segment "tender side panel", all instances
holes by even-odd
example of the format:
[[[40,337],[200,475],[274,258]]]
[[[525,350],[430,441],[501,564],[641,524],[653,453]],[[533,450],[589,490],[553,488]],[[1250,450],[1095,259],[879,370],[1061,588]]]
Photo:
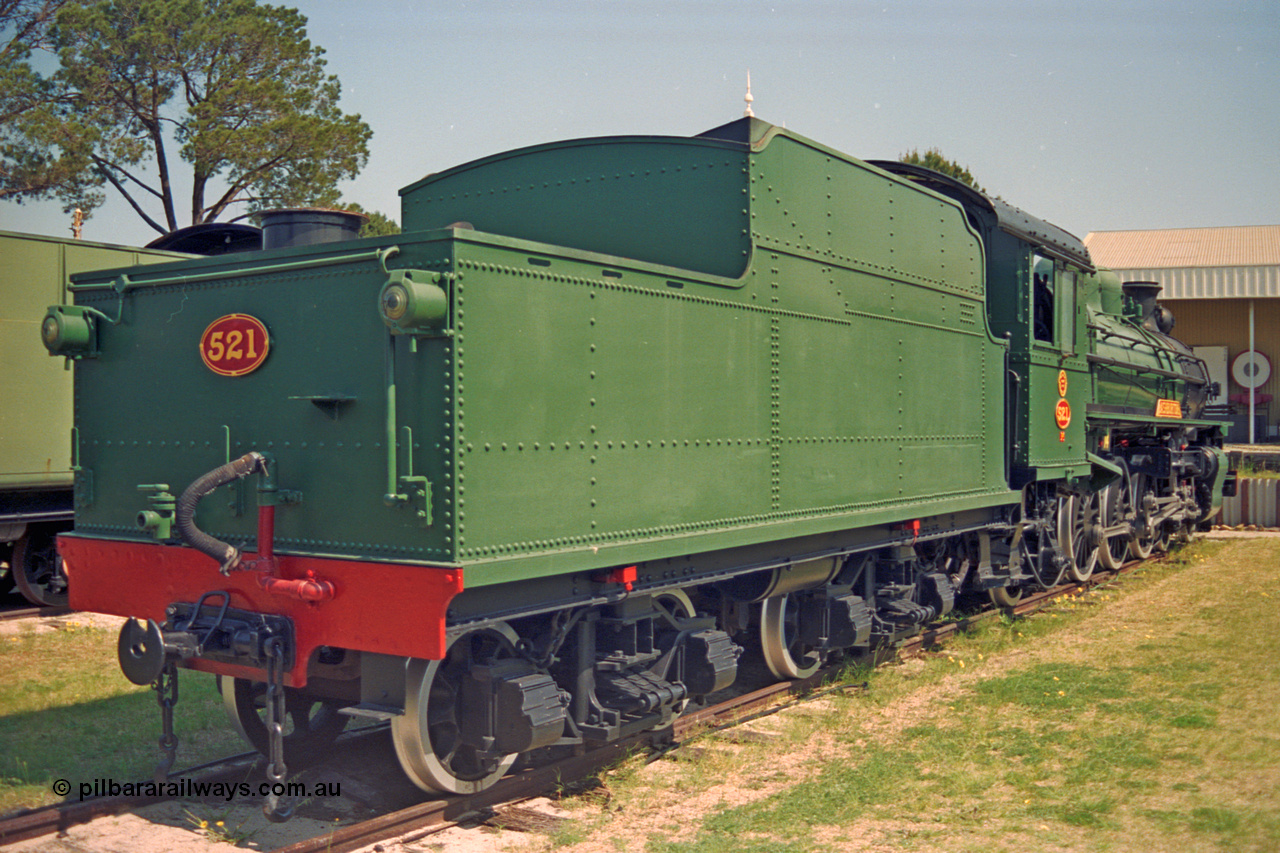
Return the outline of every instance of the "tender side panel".
[[[1008,500],[1002,448],[1004,349],[985,329],[981,245],[956,204],[789,137],[778,136],[751,158],[749,200],[756,251],[741,289],[694,277],[674,278],[656,270],[477,239],[460,248],[459,343],[460,449],[461,559],[479,564],[467,574],[472,585],[498,582],[522,571],[512,559],[539,552],[561,554],[563,566],[579,566],[578,554],[607,548],[620,559],[663,555],[646,543],[665,542],[671,555],[727,544],[748,545],[809,533],[935,514],[940,507],[988,505]]]
[[[984,293],[982,245],[958,204],[860,163],[790,136],[777,136],[751,159],[752,233],[759,250],[792,254],[840,268],[865,272],[883,278],[926,286],[942,292],[962,294],[981,301]],[[809,308],[798,293],[791,298],[796,311]]]
[[[403,227],[408,231],[442,228],[463,220],[481,231],[677,267],[730,278],[739,277],[748,265],[750,248],[745,193],[746,154],[743,146],[710,140],[654,137],[581,140],[523,149],[467,164],[430,177],[402,190]]]
[[[760,253],[741,290],[662,275],[643,267],[559,256],[550,247],[509,245],[477,238],[459,245],[458,327],[460,552],[472,587],[521,576],[520,556],[560,553],[563,566],[581,566],[578,556],[601,549],[600,564],[655,550],[639,543],[666,542],[670,555],[699,551],[709,533],[734,533],[734,545],[761,543],[816,531],[935,514],[940,506],[992,505],[1009,499],[1003,471],[1003,347],[986,334],[980,295],[864,272],[785,252]]]
[[[758,245],[755,275],[767,277],[772,301],[784,310],[778,321],[781,451],[776,498],[779,509],[821,511],[847,506],[908,505],[921,499],[1003,491],[1003,347],[991,339],[985,326],[982,246],[958,205],[799,139],[781,136],[752,159],[753,233]]]
[[[768,511],[770,430],[768,315],[725,297],[736,292],[692,283],[686,288],[673,288],[664,277],[628,270],[607,278],[600,267],[557,258],[547,267],[529,266],[527,256],[492,247],[464,246],[461,281],[458,296],[465,309],[458,328],[462,415],[458,432],[464,438],[459,495],[463,511],[462,556],[480,558],[548,548],[568,548],[625,538],[679,534]],[[497,252],[505,254],[507,263],[486,261]]]

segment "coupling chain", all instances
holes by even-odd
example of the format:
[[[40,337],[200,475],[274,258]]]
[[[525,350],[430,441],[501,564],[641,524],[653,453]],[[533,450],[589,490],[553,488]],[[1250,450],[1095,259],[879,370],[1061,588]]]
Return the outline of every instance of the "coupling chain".
[[[162,757],[155,770],[154,779],[157,783],[165,782],[175,762],[177,745],[179,741],[174,731],[174,707],[178,700],[178,675],[175,661],[169,661],[163,668],[151,686],[156,693],[161,712],[162,734],[159,740]]]
[[[283,723],[286,710],[284,682],[284,642],[280,636],[269,638],[265,646],[267,658],[266,725],[268,740],[268,765],[266,771],[267,779],[273,783],[284,783],[287,772],[283,749]],[[291,819],[293,807],[280,808],[279,784],[274,784],[263,806],[264,815],[272,822],[282,822]]]

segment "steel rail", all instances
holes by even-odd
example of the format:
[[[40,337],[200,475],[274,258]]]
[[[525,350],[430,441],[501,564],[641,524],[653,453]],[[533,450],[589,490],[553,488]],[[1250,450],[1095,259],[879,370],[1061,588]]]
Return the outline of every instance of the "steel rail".
[[[583,754],[572,756],[507,776],[483,792],[424,802],[276,849],[273,853],[343,853],[418,830],[442,830],[499,805],[542,795],[594,773],[626,756],[647,748],[667,748],[674,743],[686,741],[706,729],[733,725],[742,714],[759,710],[776,703],[781,697],[809,693],[835,672],[836,667],[829,667],[805,679],[776,683],[728,699],[720,703],[682,715],[669,730],[636,734]]]
[[[128,796],[118,795],[92,798],[81,801],[63,802],[28,810],[0,819],[0,847],[49,834],[64,832],[72,826],[89,822],[101,817],[112,816],[131,808],[162,802],[172,798],[164,796]],[[208,775],[199,777],[200,782],[231,781],[244,773],[245,769],[259,759],[258,753],[241,753],[219,761]],[[200,768],[191,768],[169,774],[170,781]]]
[[[33,617],[54,617],[66,615],[75,612],[68,606],[28,606],[10,610],[0,610],[0,621],[15,621],[19,619]]]

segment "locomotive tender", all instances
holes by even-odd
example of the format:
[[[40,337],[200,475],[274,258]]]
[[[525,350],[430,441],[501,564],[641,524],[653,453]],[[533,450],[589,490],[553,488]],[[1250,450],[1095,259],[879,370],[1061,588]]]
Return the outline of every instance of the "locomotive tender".
[[[1096,269],[1076,237],[938,174],[900,164],[864,162],[752,117],[689,138],[617,137],[539,145],[466,163],[403,189],[403,234],[76,277],[73,304],[52,307],[41,331],[51,353],[75,360],[76,530],[60,538],[76,608],[134,617],[121,632],[120,660],[129,678],[167,690],[178,665],[217,674],[231,718],[272,760],[271,773],[334,738],[349,714],[388,719],[402,768],[424,790],[471,792],[493,784],[522,752],[608,740],[668,725],[687,703],[732,684],[742,646],[755,641],[778,678],[803,677],[833,652],[895,641],[950,610],[961,592],[987,592],[997,602],[1143,554],[1207,522],[1230,482],[1219,423],[1200,419],[1211,390],[1204,365],[1172,337],[1153,295]]]

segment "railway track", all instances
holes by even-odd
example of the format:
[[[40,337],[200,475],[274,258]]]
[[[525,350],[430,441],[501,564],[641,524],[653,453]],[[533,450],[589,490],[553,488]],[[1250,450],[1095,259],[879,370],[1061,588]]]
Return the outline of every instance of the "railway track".
[[[1082,593],[1113,582],[1124,573],[1144,561],[1129,561],[1117,570],[1097,569],[1087,581],[1068,583],[1026,596],[1013,607],[989,607],[979,612],[932,627],[928,627],[917,635],[903,640],[896,648],[899,657],[909,657],[916,654],[970,626],[990,618],[995,618],[1001,615],[1023,616],[1034,612],[1052,600]]]
[[[685,713],[666,731],[636,735],[593,750],[513,773],[483,792],[422,802],[276,849],[275,853],[343,853],[398,836],[421,838],[467,820],[491,814],[493,809],[550,793],[571,780],[584,779],[624,757],[646,749],[662,753],[710,730],[720,730],[791,707],[794,703],[826,693],[820,687],[839,672],[845,660],[803,679],[774,683],[730,697],[713,705]],[[1098,571],[1088,582],[1067,584],[1026,597],[1012,608],[989,608],[928,629],[892,647],[869,652],[870,664],[919,655],[969,626],[1005,613],[1023,617],[1052,601],[1109,583],[1139,563],[1133,562],[1116,571]],[[164,800],[160,797],[104,797],[52,805],[0,819],[0,846],[63,831],[69,827]],[[245,753],[169,775],[171,779],[191,776],[205,782],[241,780],[260,757],[255,753]],[[369,736],[382,727],[372,727],[342,736],[347,739]],[[827,690],[848,690],[862,685],[830,685]],[[32,608],[48,616],[51,608]]]
[[[33,606],[26,606],[0,610],[0,622],[16,621],[27,618],[47,618],[65,615],[73,612],[71,608],[64,606],[55,607]]]
[[[820,687],[841,670],[844,662],[823,668],[806,679],[774,683],[681,716],[670,731],[635,736],[594,751],[506,777],[483,793],[425,802],[277,849],[272,853],[344,853],[399,836],[408,844],[473,818],[482,818],[500,804],[512,805],[553,791],[569,779],[582,779],[641,749],[665,749],[681,744],[705,730],[719,730],[784,710],[796,702],[826,694]],[[1115,571],[1099,571],[1086,582],[1068,584],[1028,596],[1011,608],[990,607],[972,615],[932,628],[893,647],[869,653],[874,662],[918,655],[968,626],[1007,612],[1020,617],[1034,612],[1052,601],[1109,583],[1138,563],[1132,562]],[[856,688],[862,685],[831,685],[828,690]]]
[[[166,797],[154,796],[105,796],[76,801],[69,801],[28,810],[0,819],[0,847],[26,840],[64,831],[71,826],[118,814],[126,810],[164,801]],[[260,758],[256,752],[227,757],[211,764],[187,769],[170,774],[170,778],[190,777],[194,773],[201,773],[195,777],[202,782],[228,781],[239,777]]]

